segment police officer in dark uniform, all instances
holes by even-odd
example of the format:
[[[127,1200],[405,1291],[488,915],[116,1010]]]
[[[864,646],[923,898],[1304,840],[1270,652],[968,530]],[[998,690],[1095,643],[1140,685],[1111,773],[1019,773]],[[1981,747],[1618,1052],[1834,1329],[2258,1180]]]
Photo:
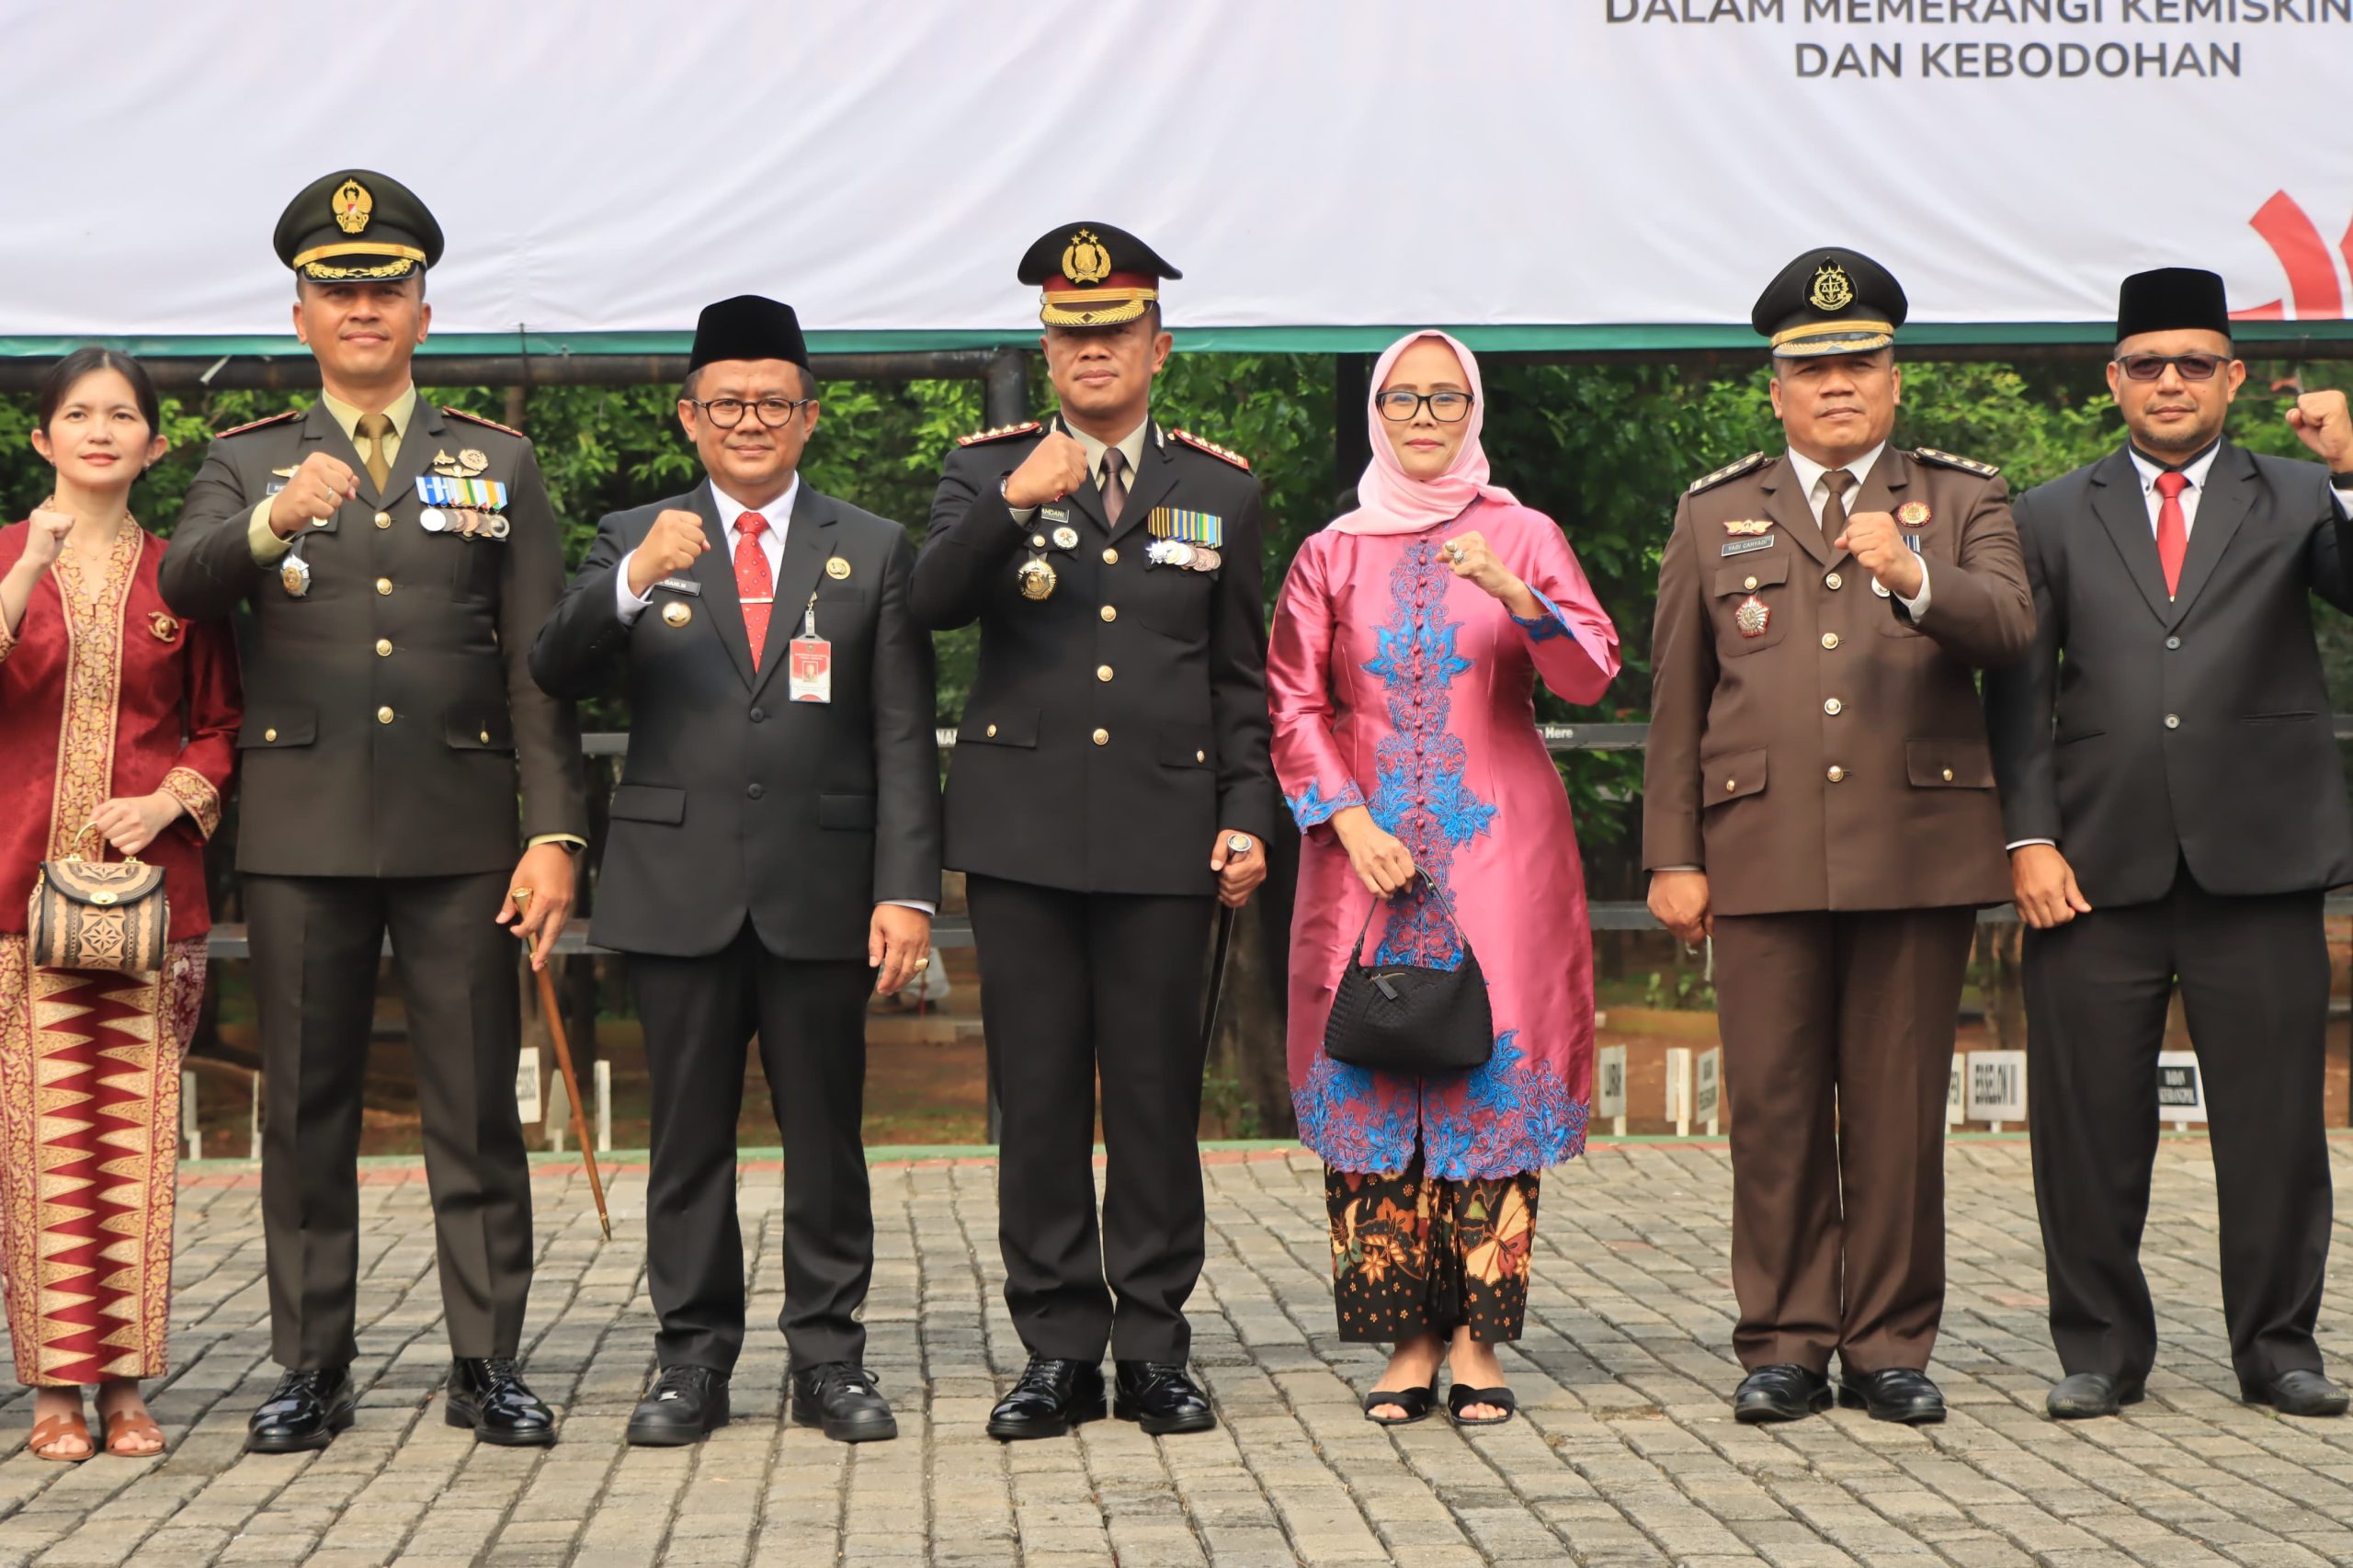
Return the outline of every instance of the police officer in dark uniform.
[[[1160,324],[1159,283],[1180,275],[1141,240],[1104,223],[1053,229],[1021,259],[1019,280],[1042,286],[1043,354],[1061,406],[1051,419],[968,436],[948,457],[911,590],[916,617],[936,631],[981,624],[980,660],[945,792],[945,863],[968,873],[992,1077],[1003,1115],[999,1198],[1007,1304],[1031,1360],[987,1426],[1000,1439],[1055,1436],[1106,1413],[1101,1361],[1108,1342],[1118,1367],[1113,1411],[1155,1435],[1212,1427],[1208,1400],[1185,1371],[1190,1335],[1182,1310],[1202,1266],[1204,1221],[1196,1131],[1204,1059],[1200,994],[1213,897],[1238,907],[1263,879],[1274,800],[1265,694],[1260,489],[1243,458],[1150,418],[1150,385],[1172,347]],[[1090,1160],[1097,1072],[1108,1165],[1099,1237]]]
[[[262,1187],[275,1357],[289,1371],[249,1424],[250,1451],[321,1449],[354,1419],[358,1214],[356,1162],[379,951],[388,931],[407,1008],[452,1364],[446,1417],[490,1442],[531,1447],[554,1441],[552,1415],[521,1381],[515,1362],[532,1267],[529,1180],[515,1099],[520,1029],[513,926],[542,963],[568,915],[586,820],[574,710],[539,690],[526,666],[533,638],[564,587],[560,534],[528,439],[518,432],[421,401],[410,364],[430,324],[424,278],[443,246],[438,225],[416,196],[385,175],[344,169],[312,183],[283,212],[274,244],[297,278],[293,324],[319,362],[324,392],[315,405],[222,434],[191,487],[160,574],[163,594],[178,613],[209,619],[250,604],[239,846],[267,1097]]]

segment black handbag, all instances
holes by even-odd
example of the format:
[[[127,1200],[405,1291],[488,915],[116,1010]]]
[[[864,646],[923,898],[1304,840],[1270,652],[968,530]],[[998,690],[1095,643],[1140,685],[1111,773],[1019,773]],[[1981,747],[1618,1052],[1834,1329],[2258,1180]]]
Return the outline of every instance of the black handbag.
[[[1487,1064],[1494,1049],[1493,1016],[1482,969],[1442,891],[1425,870],[1420,876],[1461,944],[1461,964],[1452,970],[1401,965],[1369,967],[1363,961],[1363,946],[1379,900],[1370,908],[1336,992],[1324,1039],[1326,1055],[1346,1065],[1401,1074],[1424,1074],[1469,1071]]]

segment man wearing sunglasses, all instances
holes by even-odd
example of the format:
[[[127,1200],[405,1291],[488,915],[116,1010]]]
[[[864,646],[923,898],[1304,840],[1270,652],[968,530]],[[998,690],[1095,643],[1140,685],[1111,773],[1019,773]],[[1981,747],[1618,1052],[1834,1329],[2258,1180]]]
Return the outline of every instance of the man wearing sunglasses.
[[[813,490],[796,472],[820,413],[806,345],[790,306],[745,295],[702,312],[677,412],[709,477],[687,494],[609,516],[532,653],[532,675],[550,691],[585,697],[625,690],[631,717],[628,755],[611,802],[592,938],[624,954],[644,1034],[653,1102],[647,1195],[648,1289],[658,1317],[656,1381],[628,1423],[631,1444],[691,1444],[729,1419],[729,1377],[744,1343],[745,1290],[735,1196],[735,1139],[747,1043],[756,1037],[790,1172],[782,1218],[791,1419],[847,1443],[895,1437],[892,1411],[861,1360],[866,1335],[858,1317],[872,1270],[873,1230],[861,1134],[866,996],[899,991],[925,966],[940,879],[933,652],[907,607],[914,552],[903,528]]]
[[[2130,435],[2121,450],[2026,494],[2015,506],[2040,626],[2029,657],[1987,677],[1986,699],[2018,907],[2026,923],[2024,977],[2030,1037],[2029,1111],[2054,1341],[2065,1375],[2047,1399],[2056,1419],[2106,1416],[2140,1399],[2157,1348],[2154,1310],[2138,1259],[2158,1129],[2157,1058],[2177,979],[2205,1084],[2220,1215],[2224,1317],[2243,1397],[2298,1416],[2343,1414],[2347,1397],[2324,1376],[2313,1334],[2330,1236],[2332,1188],[2321,1108],[2329,966],[2321,917],[2324,891],[2353,881],[2353,828],[2310,608],[2313,594],[2353,611],[2353,433],[2343,392],[2304,392],[2284,416],[2325,466],[2254,454],[2227,441],[2223,426],[2247,370],[2234,356],[2222,280],[2209,271],[2167,267],[2124,280],[2109,383]]]

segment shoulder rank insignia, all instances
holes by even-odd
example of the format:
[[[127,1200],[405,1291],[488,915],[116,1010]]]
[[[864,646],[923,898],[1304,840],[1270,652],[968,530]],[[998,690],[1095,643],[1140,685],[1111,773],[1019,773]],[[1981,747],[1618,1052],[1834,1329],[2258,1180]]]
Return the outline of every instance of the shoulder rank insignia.
[[[1246,472],[1250,469],[1249,460],[1237,453],[1182,429],[1171,427],[1167,433],[1184,443],[1219,458]]]
[[[1992,477],[2000,473],[1998,467],[1974,460],[1923,447],[1915,449],[1914,455],[1920,460],[1961,470],[1984,477]]]
[[[1032,420],[991,428],[958,437],[958,446],[967,447],[1029,434],[1043,428],[1040,422]]]
[[[1689,484],[1686,494],[1696,494],[1731,479],[1748,472],[1762,465],[1767,460],[1765,452],[1756,451],[1696,480]]]
[[[289,410],[214,433],[214,438],[225,438],[298,418],[303,411],[298,410]]]
[[[465,410],[442,404],[442,412],[447,415],[520,438],[529,439],[525,432]]]

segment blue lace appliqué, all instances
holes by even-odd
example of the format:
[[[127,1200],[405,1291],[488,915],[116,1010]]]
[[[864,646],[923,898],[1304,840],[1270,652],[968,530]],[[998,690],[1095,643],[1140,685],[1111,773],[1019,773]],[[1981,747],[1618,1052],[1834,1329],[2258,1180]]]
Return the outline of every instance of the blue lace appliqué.
[[[1326,821],[1343,810],[1366,803],[1354,780],[1346,780],[1337,793],[1330,797],[1323,796],[1321,780],[1312,780],[1299,794],[1285,796],[1286,804],[1302,832]]]
[[[1521,628],[1531,642],[1540,642],[1560,637],[1574,638],[1574,633],[1558,606],[1541,592],[1531,587],[1530,591],[1539,601],[1545,613],[1533,619],[1511,618]]]
[[[1499,1176],[1523,1171],[1540,1171],[1583,1153],[1590,1107],[1574,1096],[1555,1067],[1547,1062],[1529,1061],[1518,1041],[1518,1029],[1499,1034],[1490,1062],[1467,1075],[1456,1105],[1441,1108],[1454,1114],[1429,1114],[1426,1104],[1424,1135],[1427,1169],[1433,1175],[1451,1179]]]

